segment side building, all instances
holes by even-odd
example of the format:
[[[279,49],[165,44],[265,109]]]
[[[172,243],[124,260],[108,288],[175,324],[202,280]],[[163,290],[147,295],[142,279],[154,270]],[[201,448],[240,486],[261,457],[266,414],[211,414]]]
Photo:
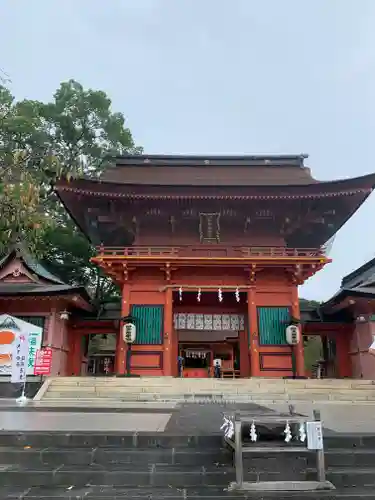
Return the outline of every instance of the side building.
[[[75,345],[83,338],[72,335],[69,318],[79,314],[90,314],[93,309],[89,296],[84,287],[68,285],[59,278],[51,273],[29,253],[28,249],[19,243],[11,247],[8,252],[0,261],[0,397],[9,397],[14,395],[14,388],[9,384],[12,367],[12,344],[18,332],[17,324],[20,320],[32,338],[29,338],[29,350],[27,364],[28,395],[33,395],[40,385],[40,377],[34,377],[34,368],[36,351],[44,347],[49,347],[52,351],[52,358],[51,375],[65,375],[72,372],[75,368],[70,364],[74,357],[74,349],[81,351],[81,346]]]
[[[292,321],[300,321],[298,286],[331,261],[325,256],[324,246],[373,191],[375,174],[346,180],[319,183],[304,164],[305,156],[172,156],[138,155],[118,158],[115,166],[107,170],[100,180],[79,179],[71,181],[60,179],[55,186],[56,193],[78,226],[97,248],[95,263],[120,286],[122,295],[120,316],[104,318],[102,325],[81,314],[71,317],[70,327],[76,348],[72,351],[68,374],[80,375],[84,356],[82,338],[98,333],[105,335],[108,355],[113,361],[113,372],[120,375],[125,373],[126,346],[121,335],[121,318],[131,315],[137,324],[137,336],[131,359],[131,372],[140,375],[177,375],[177,357],[182,356],[185,361],[185,377],[206,377],[212,375],[212,360],[220,356],[225,371],[236,376],[279,377],[292,375],[292,353],[285,341],[285,328]],[[304,355],[302,342],[296,351],[296,369],[299,376],[304,376]]]
[[[375,341],[375,259],[372,259],[342,279],[341,286],[338,292],[315,311],[305,313],[303,329],[305,334],[311,336],[319,336],[322,341],[322,374],[327,377],[375,379],[375,357],[369,353],[369,346]]]

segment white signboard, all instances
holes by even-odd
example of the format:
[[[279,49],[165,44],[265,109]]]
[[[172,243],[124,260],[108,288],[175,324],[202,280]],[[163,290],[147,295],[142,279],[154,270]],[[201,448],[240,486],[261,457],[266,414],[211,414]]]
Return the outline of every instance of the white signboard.
[[[12,346],[12,357],[11,380],[12,383],[22,383],[26,381],[26,373],[28,361],[28,355],[29,349],[28,340],[28,334],[22,333],[16,337],[16,339]]]
[[[373,335],[373,341],[369,348],[369,353],[375,356],[375,335]]]
[[[323,450],[323,438],[322,423],[319,421],[315,422],[306,422],[307,436],[307,446],[309,450]]]
[[[28,337],[28,346],[26,370],[26,375],[33,375],[35,362],[36,351],[41,348],[43,329],[39,327],[9,315],[3,314],[5,315],[0,315],[0,375],[12,375],[12,366],[13,348],[19,336],[24,335]]]

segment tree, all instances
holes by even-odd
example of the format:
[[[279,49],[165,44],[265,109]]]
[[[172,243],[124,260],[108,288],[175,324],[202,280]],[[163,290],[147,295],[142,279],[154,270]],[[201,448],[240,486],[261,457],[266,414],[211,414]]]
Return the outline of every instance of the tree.
[[[93,248],[77,229],[57,199],[51,187],[51,180],[61,176],[74,177],[81,176],[98,177],[110,163],[113,156],[128,153],[139,154],[142,149],[135,146],[130,130],[126,128],[124,116],[111,110],[111,101],[104,92],[84,88],[75,80],[62,83],[49,103],[27,100],[16,102],[8,89],[0,85],[0,165],[1,169],[0,188],[0,210],[8,215],[0,226],[0,249],[4,250],[17,235],[21,235],[28,245],[65,280],[94,288],[94,295],[99,301],[103,293],[112,293],[113,286],[89,260],[93,253]]]
[[[40,128],[41,120],[36,113],[35,103],[31,101],[25,101],[21,103],[15,103],[12,94],[4,87],[0,85],[0,208],[1,212],[0,225],[0,251],[6,249],[8,243],[18,235],[22,235],[33,248],[41,236],[48,219],[40,208],[42,193],[40,182],[42,172],[46,165],[47,157],[39,154],[45,138]],[[37,161],[38,156],[39,169],[35,169],[32,165]]]
[[[53,101],[46,104],[40,104],[39,115],[43,122],[43,128],[47,135],[49,144],[55,157],[59,160],[66,172],[96,177],[108,166],[115,155],[121,155],[127,153],[139,154],[143,150],[135,146],[130,130],[125,127],[125,120],[123,114],[111,112],[111,101],[103,91],[86,90],[76,81],[72,80],[62,83],[55,93]]]

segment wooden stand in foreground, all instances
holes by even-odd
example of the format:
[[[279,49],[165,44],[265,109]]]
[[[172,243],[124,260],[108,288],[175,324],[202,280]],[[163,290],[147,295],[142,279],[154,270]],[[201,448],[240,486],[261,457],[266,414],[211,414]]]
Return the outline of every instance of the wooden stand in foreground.
[[[308,450],[316,453],[317,459],[317,481],[278,481],[254,482],[244,481],[243,453],[271,453],[282,452],[299,453],[303,450],[307,450],[307,443],[304,447],[293,445],[281,447],[276,445],[272,447],[264,446],[260,443],[253,443],[243,446],[242,433],[243,425],[260,424],[283,424],[287,421],[290,424],[305,425],[310,420],[305,417],[293,415],[289,416],[272,415],[257,416],[237,412],[229,418],[234,418],[234,435],[233,439],[225,438],[226,443],[234,450],[235,458],[236,482],[230,484],[230,490],[254,491],[307,491],[330,490],[336,489],[330,481],[326,480],[324,456],[324,449]],[[314,422],[321,422],[320,411],[314,411]]]

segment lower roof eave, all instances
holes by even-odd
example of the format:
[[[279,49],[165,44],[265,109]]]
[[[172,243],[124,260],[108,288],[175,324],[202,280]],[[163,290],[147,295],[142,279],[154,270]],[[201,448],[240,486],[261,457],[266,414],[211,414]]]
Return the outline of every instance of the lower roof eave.
[[[360,298],[371,299],[375,300],[375,291],[358,290],[352,289],[347,289],[343,288],[339,292],[326,302],[321,305],[320,310],[325,311],[330,308],[338,305],[346,299],[351,297]],[[347,305],[343,304],[341,305],[344,307]]]
[[[84,309],[92,312],[93,308],[89,295],[84,287],[72,287],[71,289],[65,290],[50,290],[52,289],[44,290],[34,290],[36,289],[21,291],[15,291],[9,290],[9,292],[2,290],[0,292],[0,298],[12,298],[19,299],[23,297],[28,298],[36,297],[55,298],[60,296],[67,299],[70,295],[72,299],[78,295],[81,300],[80,301]]]

